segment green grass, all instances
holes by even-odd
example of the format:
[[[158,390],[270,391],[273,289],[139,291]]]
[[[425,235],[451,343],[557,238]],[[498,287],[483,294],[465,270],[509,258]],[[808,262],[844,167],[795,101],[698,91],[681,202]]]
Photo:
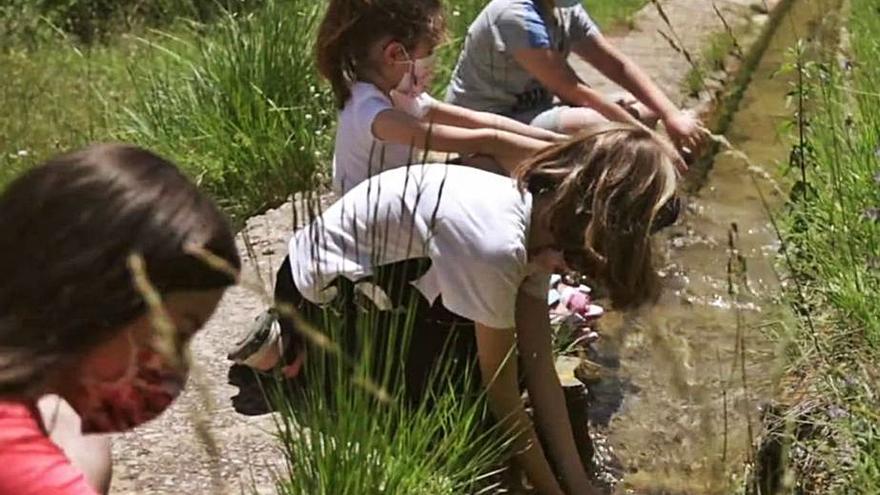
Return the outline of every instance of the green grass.
[[[874,63],[880,55],[880,19],[875,15],[860,15],[876,7],[872,0],[853,0],[850,25],[853,61],[840,63],[833,55],[815,62],[794,63],[801,78],[792,95],[803,118],[795,128],[798,145],[793,149],[789,172],[797,181],[784,225],[792,301],[804,324],[795,344],[794,366],[797,375],[810,378],[810,401],[816,404],[810,429],[821,432],[800,439],[799,449],[812,465],[821,465],[826,477],[815,487],[825,493],[880,493],[880,393],[877,360],[880,355],[880,217],[875,216],[880,206],[880,68]],[[815,473],[805,472],[808,479]]]
[[[689,95],[698,95],[706,86],[706,79],[713,71],[725,70],[725,62],[728,56],[736,53],[738,46],[736,38],[731,34],[725,31],[720,31],[710,36],[705,47],[701,52],[700,57],[696,65],[691,67],[686,76],[683,82],[685,89]]]
[[[800,183],[798,190],[808,192],[801,195],[792,212],[789,233],[790,239],[798,248],[798,271],[811,281],[810,289],[828,305],[824,308],[834,312],[839,324],[846,324],[870,350],[880,350],[880,273],[877,256],[880,252],[880,222],[873,212],[880,204],[880,108],[880,71],[872,62],[880,53],[880,45],[876,37],[880,32],[880,23],[872,16],[857,16],[852,21],[854,50],[857,67],[849,73],[842,73],[833,62],[810,65],[804,69],[807,103],[814,107],[805,126],[802,147],[794,149],[792,169]]]
[[[305,0],[274,1],[248,16],[226,15],[209,25],[180,21],[168,31],[153,31],[140,38],[130,35],[116,37],[111,44],[82,45],[44,24],[35,23],[28,36],[0,52],[0,64],[10,77],[0,90],[0,102],[7,111],[0,125],[0,187],[23,170],[55,154],[95,141],[116,140],[135,142],[165,154],[177,162],[237,220],[283,201],[293,192],[313,186],[330,164],[329,148],[335,111],[326,87],[319,82],[313,66],[311,44],[316,23],[322,13],[321,4]]]
[[[36,48],[9,46],[0,53],[0,65],[4,74],[4,81],[0,88],[0,105],[4,110],[4,116],[0,120],[0,187],[22,171],[59,152],[66,151],[90,142],[109,140],[111,136],[116,111],[129,100],[132,94],[130,85],[122,83],[127,78],[126,68],[131,58],[137,58],[141,52],[138,47],[122,40],[113,47],[78,48],[67,40],[57,35],[50,35]]]
[[[617,28],[631,28],[634,14],[640,10],[647,2],[647,0],[584,0],[585,7],[590,15],[599,25],[604,30],[613,30]]]
[[[5,0],[4,5],[0,6],[0,37],[5,39],[11,34],[19,38],[41,37],[42,24],[48,23],[84,44],[94,44],[112,39],[113,36],[134,30],[171,24],[182,18],[192,19],[204,22],[213,19],[225,11],[246,12],[262,4],[264,0],[153,0],[149,1],[133,0]]]

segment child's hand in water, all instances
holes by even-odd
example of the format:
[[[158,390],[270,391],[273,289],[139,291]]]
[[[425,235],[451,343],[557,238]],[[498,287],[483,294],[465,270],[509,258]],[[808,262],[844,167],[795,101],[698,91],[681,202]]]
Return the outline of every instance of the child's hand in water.
[[[665,153],[673,160],[673,164],[679,173],[683,174],[688,171],[689,168],[684,158],[682,150],[677,147],[670,139],[653,130],[649,130],[660,144]]]
[[[697,154],[698,150],[702,147],[706,137],[702,124],[698,118],[690,111],[678,111],[663,120],[665,129],[672,140],[679,148],[683,147],[687,147],[692,154]]]

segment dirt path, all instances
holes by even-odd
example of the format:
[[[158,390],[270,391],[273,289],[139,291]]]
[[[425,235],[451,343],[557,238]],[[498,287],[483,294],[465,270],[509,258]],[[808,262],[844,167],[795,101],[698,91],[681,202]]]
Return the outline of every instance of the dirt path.
[[[229,399],[236,389],[226,384],[227,363],[225,357],[227,346],[264,306],[261,297],[249,290],[237,288],[228,292],[217,313],[194,342],[193,355],[202,379],[192,381],[189,389],[173,408],[158,420],[114,440],[115,468],[113,494],[160,494],[249,493],[255,488],[258,493],[272,493],[273,472],[283,464],[272,436],[273,423],[270,417],[249,418],[238,415],[232,409]],[[666,28],[656,10],[650,4],[635,16],[635,30],[616,38],[615,44],[648,71],[676,101],[683,101],[682,82],[690,67],[683,57],[672,50],[656,31]],[[280,263],[293,227],[292,205],[288,204],[250,220],[245,231],[255,249],[257,260],[246,257],[248,280],[255,280],[254,263],[268,283],[270,274]],[[709,0],[666,0],[663,4],[683,43],[692,52],[697,53],[711,34],[722,29]],[[734,26],[745,26],[752,18],[749,0],[720,0],[715,2]],[[598,87],[612,89],[610,84],[600,79],[592,68],[576,62],[576,68],[583,78]],[[209,455],[208,442],[199,434],[195,424],[200,424],[220,452],[217,456]],[[246,252],[240,235],[240,248]]]

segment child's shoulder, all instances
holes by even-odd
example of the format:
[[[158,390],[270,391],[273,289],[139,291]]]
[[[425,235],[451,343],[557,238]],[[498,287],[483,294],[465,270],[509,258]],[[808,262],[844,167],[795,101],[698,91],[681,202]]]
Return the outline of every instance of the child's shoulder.
[[[374,100],[383,102],[391,105],[392,103],[389,97],[383,93],[381,89],[374,84],[369,82],[357,81],[351,87],[351,96],[346,103],[346,106],[357,105],[361,103],[361,102]]]
[[[355,82],[351,88],[351,95],[344,106],[341,111],[341,118],[370,119],[380,112],[393,107],[392,101],[376,85],[366,82]]]

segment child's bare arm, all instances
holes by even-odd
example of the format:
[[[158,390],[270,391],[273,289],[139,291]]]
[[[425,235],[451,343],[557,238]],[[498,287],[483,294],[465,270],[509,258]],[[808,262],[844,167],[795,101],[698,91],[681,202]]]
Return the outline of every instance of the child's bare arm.
[[[564,102],[576,106],[592,108],[610,121],[624,122],[643,127],[641,123],[627,111],[600,92],[595,90],[580,80],[563,55],[555,50],[547,49],[521,49],[513,53],[514,59],[546,88]]]
[[[527,294],[521,291],[518,297],[516,313],[518,333],[517,338],[525,376],[526,384],[535,413],[536,422],[569,493],[574,494],[595,494],[579,457],[561,385],[555,370],[551,341],[551,330],[547,310],[546,301]]]
[[[438,123],[474,129],[487,128],[502,130],[521,135],[550,142],[564,141],[568,136],[525,124],[504,116],[488,112],[480,112],[456,105],[441,102],[437,102],[432,107],[427,117],[428,120]]]
[[[603,36],[598,33],[572,46],[573,52],[589,63],[607,77],[625,89],[661,117],[670,136],[675,141],[696,150],[700,145],[703,137],[698,120],[683,113],[678,108],[640,67],[624,54],[618,50]]]
[[[561,53],[548,49],[524,49],[516,51],[513,55],[516,61],[531,74],[536,77],[543,86],[566,102],[573,105],[592,108],[609,120],[627,123],[643,129],[648,132],[655,133],[623,108],[601,93],[591,88],[578,77]],[[677,150],[670,143],[667,150],[675,162],[678,169],[683,172],[687,170],[687,166],[681,158]]]
[[[404,112],[391,109],[379,113],[373,121],[372,130],[374,137],[383,141],[415,146],[420,149],[463,154],[479,154],[493,156],[506,171],[511,172],[525,159],[548,146],[549,142],[496,129],[473,129],[421,121]]]
[[[484,384],[487,388],[488,403],[504,432],[513,431],[516,435],[513,446],[517,461],[525,471],[531,482],[541,495],[556,494],[563,494],[550,466],[530,420],[523,406],[518,387],[517,374],[516,340],[514,330],[493,328],[476,323],[477,346],[481,373]]]

